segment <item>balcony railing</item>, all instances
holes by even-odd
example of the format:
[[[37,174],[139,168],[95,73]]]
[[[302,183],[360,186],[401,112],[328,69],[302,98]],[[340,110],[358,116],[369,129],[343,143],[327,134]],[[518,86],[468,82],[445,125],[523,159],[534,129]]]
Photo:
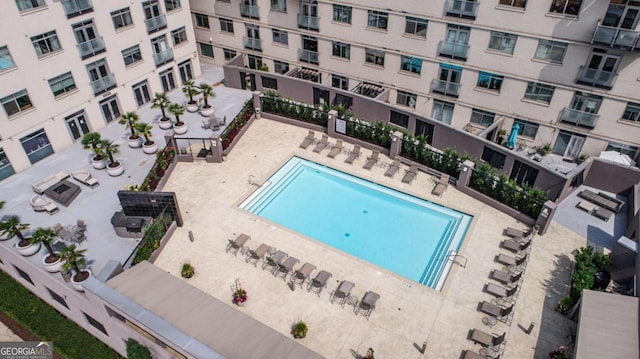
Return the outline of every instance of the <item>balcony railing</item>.
[[[592,42],[607,45],[605,46],[623,48],[633,51],[640,51],[640,31],[638,31],[613,27],[605,26],[598,23],[598,24],[593,37]]]
[[[304,49],[300,49],[299,48],[298,53],[299,60],[305,62],[309,63],[318,64],[319,62],[319,56],[318,52]]]
[[[617,77],[617,73],[613,72],[609,72],[597,69],[592,69],[581,65],[576,82],[578,83],[596,87],[611,89]]]
[[[259,19],[259,7],[257,6],[244,4],[240,4],[240,13],[242,17],[252,18],[255,19]]]
[[[155,66],[160,66],[169,62],[173,60],[174,59],[172,49],[167,49],[163,51],[153,55]]]
[[[62,0],[63,9],[68,18],[74,17],[85,13],[92,12],[93,10],[92,2],[89,0]]]
[[[569,108],[564,108],[561,113],[560,117],[560,121],[573,124],[577,126],[592,128],[594,128],[599,117],[598,114],[586,112]]]
[[[460,84],[436,79],[432,80],[432,92],[443,94],[449,96],[458,97],[459,95]]]
[[[301,28],[318,31],[319,29],[319,17],[315,16],[311,16],[300,14],[298,14],[298,27]]]
[[[250,49],[258,51],[262,51],[261,40],[261,39],[249,37],[245,37],[244,36],[243,41],[244,48]]]
[[[81,55],[82,59],[85,59],[94,55],[101,53],[105,51],[105,45],[102,37],[98,37],[81,43],[77,45]]]
[[[471,19],[476,19],[477,11],[479,3],[475,1],[453,0],[448,0],[446,4],[446,15],[456,17]]]
[[[154,33],[167,27],[166,16],[164,15],[161,15],[148,19],[145,20],[145,23],[148,34]]]
[[[98,95],[111,89],[116,87],[116,81],[115,76],[112,72],[104,77],[91,82],[90,84],[92,89],[93,89],[94,95]]]
[[[445,41],[440,41],[438,48],[439,52],[439,56],[465,60],[467,59],[468,50],[470,45],[460,43]]]

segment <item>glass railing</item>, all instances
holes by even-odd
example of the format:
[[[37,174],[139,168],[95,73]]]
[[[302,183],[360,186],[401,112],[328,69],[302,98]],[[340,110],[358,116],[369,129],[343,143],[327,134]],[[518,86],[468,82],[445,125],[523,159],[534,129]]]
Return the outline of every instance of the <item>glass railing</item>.
[[[438,93],[450,96],[458,97],[459,93],[460,83],[454,83],[441,80],[434,79],[432,82],[432,91]]]
[[[576,80],[578,83],[598,87],[612,88],[618,73],[605,71],[597,69],[592,69],[581,65],[578,76]]]
[[[593,37],[593,42],[600,43],[609,46],[626,48],[633,51],[640,51],[640,31],[611,27],[598,24]]]
[[[438,48],[439,50],[439,56],[449,57],[453,58],[462,59],[466,60],[468,52],[469,45],[461,43],[452,42],[446,41],[440,41]]]
[[[560,119],[562,122],[569,123],[579,126],[591,128],[594,128],[599,117],[598,114],[586,112],[570,108],[566,108],[561,111]]]
[[[242,17],[246,17],[250,18],[259,19],[259,7],[257,6],[244,4],[240,4],[240,13]]]
[[[146,28],[148,33],[152,33],[167,27],[166,19],[165,15],[160,15],[146,20],[145,21]]]
[[[90,84],[93,91],[95,95],[108,91],[116,86],[116,81],[115,76],[112,72],[104,77],[93,81]]]
[[[299,60],[305,62],[309,63],[318,64],[319,62],[319,56],[318,52],[304,49],[299,49],[298,52]]]
[[[172,49],[167,49],[161,52],[160,52],[153,55],[155,66],[160,66],[169,62],[173,60],[173,54]]]
[[[315,16],[311,16],[300,14],[298,14],[298,27],[308,29],[315,30],[319,30],[319,17]]]
[[[471,19],[476,19],[477,11],[479,3],[474,1],[454,0],[448,0],[446,6],[446,15],[449,16],[459,17]]]
[[[245,48],[261,51],[262,51],[261,40],[261,39],[249,37],[244,37],[243,40],[243,44]]]
[[[88,0],[61,0],[63,8],[67,17],[71,17],[93,11],[92,1]]]
[[[99,37],[77,44],[77,46],[83,59],[94,55],[103,52],[105,49],[105,45],[102,37]]]

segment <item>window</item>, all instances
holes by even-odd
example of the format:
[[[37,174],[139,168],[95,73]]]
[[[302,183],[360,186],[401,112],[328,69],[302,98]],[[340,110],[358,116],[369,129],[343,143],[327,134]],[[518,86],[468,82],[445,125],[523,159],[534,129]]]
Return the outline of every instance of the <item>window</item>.
[[[277,73],[283,74],[289,71],[289,64],[287,63],[275,60],[274,61],[274,71]]]
[[[160,66],[165,64],[173,60],[173,54],[172,50],[168,45],[166,35],[161,35],[151,39],[151,46],[152,46],[154,62],[156,66]]]
[[[417,74],[420,74],[423,60],[421,58],[405,56],[401,56],[401,70]]]
[[[220,24],[221,32],[234,33],[233,21],[229,19],[219,18]]]
[[[424,136],[426,143],[431,145],[432,143],[434,130],[435,126],[434,125],[418,119],[416,119],[415,124],[415,129],[414,134],[416,137],[419,136]]]
[[[406,17],[405,34],[408,34],[426,38],[427,28],[427,20],[419,18],[411,17]]]
[[[179,44],[187,41],[187,39],[186,30],[184,26],[182,27],[171,31],[171,35],[174,46]]]
[[[333,21],[341,23],[350,24],[351,24],[352,14],[352,7],[343,5],[339,5],[335,4],[333,6]]]
[[[397,95],[397,99],[396,103],[402,105],[413,108],[415,108],[417,100],[417,95],[413,93],[398,90]]]
[[[187,60],[178,64],[178,69],[181,80],[183,84],[188,81],[193,79],[193,73],[192,69],[191,60]]]
[[[483,151],[481,157],[482,160],[488,163],[493,167],[501,170],[504,166],[506,155],[494,150],[490,147],[484,146]]]
[[[39,58],[50,53],[58,51],[62,49],[60,44],[55,30],[37,36],[31,37],[31,41]]]
[[[1,147],[0,150],[0,180],[2,180],[14,174],[15,172],[3,149]]]
[[[265,88],[277,90],[277,80],[274,78],[267,77],[263,76],[261,76],[262,83],[262,87]]]
[[[252,55],[248,55],[248,64],[249,68],[258,70],[262,65],[262,58],[259,56]]]
[[[21,12],[26,11],[40,7],[46,6],[45,1],[43,0],[16,0],[16,3],[18,8]]]
[[[405,114],[399,113],[395,111],[390,111],[390,123],[406,128],[408,125],[409,120],[409,116]]]
[[[77,140],[86,134],[90,132],[89,128],[86,121],[86,117],[84,111],[82,110],[78,112],[69,116],[65,117],[65,122],[72,136],[73,140]]]
[[[541,102],[549,104],[550,103],[554,93],[555,87],[553,86],[543,84],[534,82],[528,82],[527,88],[524,97],[530,100]]]
[[[142,57],[139,45],[135,45],[131,47],[124,50],[122,50],[122,55],[125,65],[128,66],[137,62],[142,61]]]
[[[535,53],[535,58],[541,60],[549,61],[555,63],[562,63],[568,45],[565,43],[555,41],[545,40],[539,40],[539,43]]]
[[[83,313],[89,324],[90,324],[104,334],[108,336],[108,334],[105,328],[102,324],[92,317],[87,314],[83,312]]]
[[[166,17],[162,15],[158,0],[142,1],[142,5],[145,18],[145,26],[148,33],[149,34],[159,31],[167,27]]]
[[[50,289],[46,287],[45,287],[52,298],[53,299],[60,304],[66,308],[69,309],[69,308],[64,298]]]
[[[513,54],[517,38],[517,35],[507,33],[492,31],[490,39],[489,48],[490,49],[505,53]]]
[[[480,71],[479,73],[478,80],[476,86],[490,90],[499,92],[503,81],[503,76],[491,73]]]
[[[365,50],[365,62],[380,66],[384,66],[385,55],[384,51],[367,48]]]
[[[114,74],[109,71],[108,65],[104,58],[99,60],[92,63],[86,65],[87,72],[88,72],[91,83],[90,84],[93,90],[95,95],[108,91],[111,89],[116,87],[116,80]]]
[[[348,79],[347,77],[334,74],[332,74],[332,87],[337,88],[344,90],[348,90]]]
[[[352,109],[353,99],[352,97],[340,94],[336,94],[334,98],[333,104],[336,105],[340,105],[344,106],[345,109]]]
[[[370,27],[387,30],[388,20],[388,13],[371,10],[368,10],[368,17],[367,26]]]
[[[286,12],[287,10],[286,4],[286,0],[271,0],[271,10],[275,11]]]
[[[49,80],[49,85],[52,91],[54,96],[62,95],[72,91],[76,89],[76,86],[71,72],[67,72],[67,73],[57,76]]]
[[[432,113],[432,117],[433,119],[444,123],[451,124],[454,107],[454,103],[447,102],[439,100],[434,100],[434,103]]]
[[[350,44],[348,44],[336,41],[332,41],[332,55],[338,57],[348,59],[350,59]]]
[[[147,80],[145,80],[141,82],[133,85],[132,88],[134,95],[135,98],[138,106],[141,106],[145,104],[150,102],[150,93]]]
[[[200,52],[201,56],[205,57],[214,58],[213,46],[210,44],[202,43],[198,43],[200,48]]]
[[[31,165],[45,158],[53,153],[52,147],[43,128],[36,131],[25,136],[20,139],[23,149],[29,158]]]
[[[165,7],[167,12],[181,8],[181,5],[180,0],[165,0]]]
[[[116,95],[113,95],[103,100],[101,100],[99,104],[104,118],[107,123],[112,122],[112,121],[121,117],[121,112],[118,103]],[[89,132],[88,128],[86,128],[86,132]],[[82,128],[82,123],[80,123],[80,124]]]
[[[638,147],[631,145],[624,144],[615,142],[609,142],[605,151],[614,151],[628,156],[632,159],[635,158],[636,154],[638,150]]]
[[[209,27],[210,29],[208,16],[204,14],[194,13],[196,22],[196,27],[204,28],[209,29]]]
[[[102,37],[98,36],[97,31],[92,18],[72,25],[72,27],[79,51],[82,58],[83,59],[96,55],[105,51],[105,46]]]
[[[499,3],[499,5],[515,7],[524,8],[526,5],[527,0],[500,0]]]
[[[170,68],[159,74],[162,86],[164,92],[168,92],[176,88],[176,82],[174,76],[173,70],[174,69]]]
[[[223,49],[224,57],[226,61],[229,61],[233,59],[237,54],[235,50],[227,49]],[[213,52],[212,55],[213,57]]]
[[[469,47],[469,42],[471,27],[463,26],[452,24],[448,24],[447,27],[445,40],[440,42],[438,49],[438,55],[445,57],[463,60],[467,59]]]
[[[640,104],[636,103],[629,102],[623,114],[622,119],[628,120],[631,121],[640,122]]]
[[[582,0],[552,0],[550,12],[557,13],[572,15],[578,15],[581,7]]]
[[[491,112],[481,110],[473,108],[470,122],[473,123],[486,127],[490,126],[494,122],[495,114]]]
[[[521,186],[525,184],[532,187],[535,183],[538,173],[538,169],[532,167],[518,160],[515,160],[512,169],[511,173],[509,178],[514,180],[517,184]]]
[[[520,136],[526,137],[528,138],[535,139],[539,126],[538,124],[524,120],[520,119],[515,119],[513,124],[517,124],[519,125],[518,134]]]
[[[111,15],[115,30],[119,30],[118,29],[133,25],[133,23],[129,7],[128,7],[112,12],[111,11]]]
[[[0,49],[0,72],[10,68],[15,67],[15,64],[11,56],[7,46],[1,46]]]
[[[460,81],[461,77],[462,67],[452,65],[444,63],[440,63],[440,70],[438,79],[434,79],[432,87],[432,92],[440,93],[449,96],[457,97],[459,95]]]
[[[25,280],[31,284],[34,285],[34,283],[30,277],[26,272],[19,268],[15,266],[14,267],[19,275]]]
[[[23,90],[1,99],[0,100],[8,117],[12,117],[11,116],[32,108],[33,106],[26,90]]]
[[[274,29],[272,31],[273,38],[273,42],[285,45],[288,45],[288,32],[282,30]]]
[[[78,16],[82,14],[88,13],[93,11],[93,6],[91,1],[85,0],[61,0],[62,5],[67,18],[70,18]]]
[[[318,42],[317,37],[314,36],[302,35],[302,48],[299,52],[299,60],[310,63],[317,64],[319,63],[318,48]]]

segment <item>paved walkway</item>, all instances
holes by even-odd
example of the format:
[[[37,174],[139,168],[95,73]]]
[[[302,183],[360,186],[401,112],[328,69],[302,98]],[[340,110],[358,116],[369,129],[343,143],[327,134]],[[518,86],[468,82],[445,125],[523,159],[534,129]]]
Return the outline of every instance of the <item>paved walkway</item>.
[[[22,341],[22,339],[10,330],[4,323],[0,322],[0,342],[17,341]]]

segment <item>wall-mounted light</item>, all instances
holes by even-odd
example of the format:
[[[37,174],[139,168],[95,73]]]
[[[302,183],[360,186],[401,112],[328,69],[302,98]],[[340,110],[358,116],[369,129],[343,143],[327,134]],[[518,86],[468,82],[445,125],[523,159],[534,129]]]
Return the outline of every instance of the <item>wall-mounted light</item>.
[[[213,42],[213,38],[211,37],[209,37],[209,42],[212,43]]]

